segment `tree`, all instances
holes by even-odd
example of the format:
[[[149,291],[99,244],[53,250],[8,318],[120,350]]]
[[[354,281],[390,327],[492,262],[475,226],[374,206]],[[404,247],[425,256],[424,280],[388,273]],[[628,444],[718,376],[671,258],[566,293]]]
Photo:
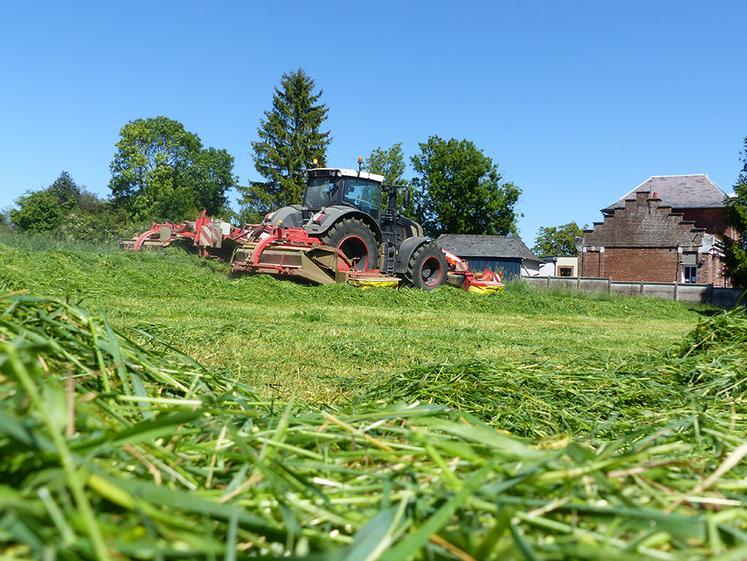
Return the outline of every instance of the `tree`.
[[[28,192],[16,200],[17,208],[10,210],[10,220],[17,229],[23,232],[34,234],[57,231],[63,224],[68,214],[79,205],[83,190],[77,185],[68,172],[63,171],[57,179],[46,189]]]
[[[132,121],[122,127],[116,153],[110,167],[112,175],[109,185],[112,192],[112,201],[115,208],[124,208],[136,219],[177,220],[192,217],[204,207],[210,215],[221,214],[227,207],[227,192],[236,182],[233,172],[233,158],[226,151],[213,148],[204,149],[199,136],[186,130],[181,123],[163,116]]]
[[[384,175],[384,185],[395,185],[400,187],[409,189],[410,185],[410,181],[404,178],[406,166],[404,154],[401,147],[401,143],[397,143],[387,149],[379,147],[373,149],[365,161],[364,165],[367,170],[373,173]],[[406,216],[412,218],[417,219],[417,197],[412,197],[408,205],[404,205],[404,189],[400,189],[398,197],[398,203],[402,213]]]
[[[578,226],[576,222],[571,222],[560,226],[540,227],[537,236],[533,251],[537,256],[574,256],[578,255],[578,251],[575,239],[583,235],[583,229]]]
[[[412,181],[419,194],[418,213],[425,229],[432,235],[439,235],[443,233],[492,234],[502,235],[513,234],[517,232],[515,205],[521,192],[519,188],[511,183],[503,183],[497,165],[470,141],[451,139],[447,141],[437,136],[432,136],[424,143],[419,144],[421,152],[410,159],[418,176]]]
[[[280,86],[275,88],[271,110],[265,112],[258,129],[259,140],[251,143],[256,171],[264,178],[264,182],[255,182],[243,189],[241,205],[259,214],[290,204],[300,204],[305,187],[305,172],[315,159],[319,166],[326,165],[326,151],[331,139],[329,131],[322,131],[321,127],[327,116],[328,106],[319,102],[323,92],[314,93],[316,82],[301,69],[282,75]]]
[[[403,186],[409,183],[404,177],[406,165],[404,155],[401,147],[401,143],[397,143],[387,149],[379,147],[372,150],[368,157],[365,160],[365,169],[373,173],[383,175],[385,185],[394,185]]]
[[[133,224],[125,211],[113,209],[111,203],[90,192],[75,182],[68,172],[63,171],[57,179],[47,188],[28,192],[16,201],[17,208],[11,209],[9,215],[11,223],[19,231],[29,234],[54,234],[55,238],[91,241],[112,241],[130,236],[143,226]]]
[[[735,287],[747,289],[747,137],[745,137],[741,161],[742,166],[736,183],[734,187],[734,196],[729,198],[726,202],[726,223],[733,228],[736,234],[735,239],[724,237],[725,272]]]
[[[78,205],[84,192],[84,190],[75,182],[70,174],[66,171],[62,171],[58,177],[47,189],[50,193],[59,200],[61,205]]]

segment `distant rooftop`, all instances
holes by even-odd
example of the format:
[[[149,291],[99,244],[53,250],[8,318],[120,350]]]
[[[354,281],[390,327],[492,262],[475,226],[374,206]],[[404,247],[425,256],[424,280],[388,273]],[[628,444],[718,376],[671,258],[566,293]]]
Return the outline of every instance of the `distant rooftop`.
[[[507,258],[520,258],[530,261],[540,262],[541,260],[532,253],[519,237],[509,236],[485,235],[443,234],[437,240],[437,245],[461,257],[484,257]]]
[[[663,205],[670,206],[675,209],[692,208],[718,208],[724,206],[724,201],[727,195],[705,174],[695,174],[693,175],[677,175],[655,176],[651,177],[629,192],[619,200],[605,208],[601,212],[609,212],[616,208],[622,208],[626,199],[635,198],[635,192],[642,192],[657,193]]]

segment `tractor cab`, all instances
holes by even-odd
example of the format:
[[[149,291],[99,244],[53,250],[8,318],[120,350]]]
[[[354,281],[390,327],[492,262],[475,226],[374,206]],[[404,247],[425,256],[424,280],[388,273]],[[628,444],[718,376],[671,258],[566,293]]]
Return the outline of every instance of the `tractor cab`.
[[[381,211],[383,176],[367,172],[336,168],[316,168],[308,171],[308,181],[303,203],[304,208],[315,211],[334,206],[346,206],[355,208],[369,215],[376,222],[380,221]]]

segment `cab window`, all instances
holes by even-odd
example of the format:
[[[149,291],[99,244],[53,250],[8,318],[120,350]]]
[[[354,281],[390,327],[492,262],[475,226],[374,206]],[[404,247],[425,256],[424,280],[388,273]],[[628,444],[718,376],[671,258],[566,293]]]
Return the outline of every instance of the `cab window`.
[[[305,194],[304,205],[312,209],[319,209],[334,204],[334,193],[337,188],[336,179],[328,177],[314,177],[309,182]]]
[[[380,205],[381,194],[379,185],[369,181],[358,179],[346,179],[343,200],[365,212],[378,221]]]

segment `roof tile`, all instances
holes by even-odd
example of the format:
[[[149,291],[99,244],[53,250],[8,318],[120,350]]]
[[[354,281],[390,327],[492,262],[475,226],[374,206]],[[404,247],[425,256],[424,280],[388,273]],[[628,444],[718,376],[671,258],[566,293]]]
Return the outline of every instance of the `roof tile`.
[[[540,262],[539,258],[532,253],[519,237],[511,236],[483,235],[451,234],[443,234],[436,241],[437,245],[461,257],[486,257],[509,258],[519,258]]]
[[[688,175],[652,176],[637,187],[629,192],[619,200],[605,208],[603,212],[618,208],[622,208],[626,199],[635,198],[635,192],[642,192],[657,193],[663,205],[668,205],[675,209],[690,208],[722,208],[727,195],[704,174]]]

